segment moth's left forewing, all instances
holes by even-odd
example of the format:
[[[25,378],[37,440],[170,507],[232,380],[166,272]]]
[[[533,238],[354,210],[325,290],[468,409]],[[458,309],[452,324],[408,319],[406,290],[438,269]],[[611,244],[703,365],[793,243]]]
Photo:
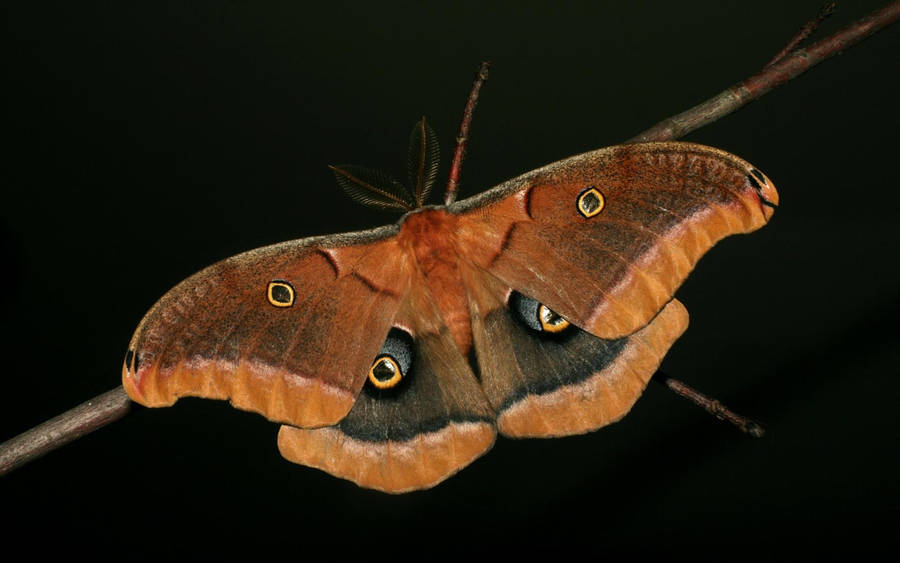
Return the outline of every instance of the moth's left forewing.
[[[478,196],[454,204],[450,210],[460,215],[456,243],[473,263],[524,294],[537,299],[592,334],[607,339],[620,338],[643,328],[669,301],[701,256],[724,236],[756,230],[768,221],[779,198],[770,180],[746,162],[721,150],[688,143],[648,143],[611,147],[563,160],[512,180]]]
[[[408,288],[411,269],[408,257],[397,245],[395,226],[359,233],[328,236],[286,242],[231,257],[195,274],[168,292],[145,316],[131,340],[122,375],[123,385],[132,399],[149,407],[168,406],[184,395],[229,400],[235,407],[260,413],[272,420],[303,426],[332,425],[348,413],[365,379],[366,370],[395,317]]]
[[[379,389],[367,382],[350,412],[339,424],[329,428],[307,429],[282,426],[278,439],[279,449],[284,457],[294,462],[318,468],[362,486],[392,493],[399,493],[434,486],[473,461],[492,447],[496,434],[495,415],[466,360],[459,351],[424,284],[416,284],[410,291],[395,324],[411,334],[412,363],[410,371],[395,388]]]

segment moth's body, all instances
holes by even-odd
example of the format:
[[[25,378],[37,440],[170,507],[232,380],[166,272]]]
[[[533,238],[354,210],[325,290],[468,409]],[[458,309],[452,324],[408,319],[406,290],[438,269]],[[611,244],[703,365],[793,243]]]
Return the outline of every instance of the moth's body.
[[[743,160],[719,150],[687,143],[649,143],[605,148],[561,161],[514,179],[477,196],[443,207],[423,207],[406,214],[398,224],[364,232],[289,241],[229,258],[193,276],[169,292],[146,315],[131,341],[123,370],[123,383],[131,398],[150,407],[169,405],[184,395],[219,398],[283,423],[278,446],[287,459],[325,470],[368,487],[396,493],[434,485],[486,452],[498,432],[512,437],[568,435],[594,430],[621,418],[634,404],[670,346],[687,327],[687,310],[672,296],[699,258],[723,236],[761,228],[771,216],[779,195],[767,178]]]
[[[397,236],[398,245],[408,249],[416,276],[421,276],[421,280],[434,300],[444,321],[461,353],[467,358],[472,345],[472,333],[467,294],[460,269],[460,257],[464,255],[457,247],[456,235],[457,217],[449,212],[446,207],[432,207],[415,211],[405,216],[400,225],[400,230]]]

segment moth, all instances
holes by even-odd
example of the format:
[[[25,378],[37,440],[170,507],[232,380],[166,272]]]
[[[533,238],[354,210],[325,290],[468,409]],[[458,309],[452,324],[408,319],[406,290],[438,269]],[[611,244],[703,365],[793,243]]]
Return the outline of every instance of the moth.
[[[592,431],[618,420],[630,410],[670,347],[688,326],[688,311],[672,296],[702,255],[724,236],[753,231],[768,223],[779,200],[773,183],[752,165],[725,151],[690,143],[662,142],[613,146],[578,155],[527,173],[470,198],[445,205],[425,204],[437,176],[437,138],[423,119],[412,131],[408,189],[385,174],[358,167],[334,167],[339,182],[356,201],[405,212],[396,224],[365,231],[288,241],[230,257],[188,278],[162,297],[141,320],[127,350],[121,377],[131,399],[148,407],[169,406],[184,395],[220,399],[279,423],[278,448],[287,460],[323,470],[368,488],[397,493],[434,486],[490,450],[498,434],[515,438],[564,436]]]

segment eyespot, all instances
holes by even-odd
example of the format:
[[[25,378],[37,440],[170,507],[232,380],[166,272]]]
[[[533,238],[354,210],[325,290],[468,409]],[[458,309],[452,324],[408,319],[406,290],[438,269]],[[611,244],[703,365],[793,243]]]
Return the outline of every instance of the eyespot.
[[[579,213],[586,218],[590,218],[600,213],[605,208],[605,198],[601,192],[595,187],[591,186],[580,193],[577,199],[576,206]]]
[[[554,311],[542,304],[541,304],[538,310],[538,315],[541,326],[544,331],[554,333],[561,332],[570,326],[570,322]]]
[[[388,389],[395,388],[403,380],[411,374],[413,354],[413,341],[411,336],[405,331],[395,327],[390,330],[383,345],[381,350],[373,362],[368,374],[368,381],[377,389]]]
[[[268,283],[267,294],[268,301],[274,306],[279,307],[289,307],[293,305],[295,300],[295,293],[294,289],[290,283],[284,280],[274,280]]]
[[[403,376],[402,371],[396,361],[391,356],[383,355],[377,358],[370,369],[368,374],[369,380],[374,386],[380,389],[392,388],[399,383]]]
[[[569,321],[545,305],[514,290],[510,295],[508,301],[508,306],[514,317],[534,331],[548,333],[561,333],[572,325]]]

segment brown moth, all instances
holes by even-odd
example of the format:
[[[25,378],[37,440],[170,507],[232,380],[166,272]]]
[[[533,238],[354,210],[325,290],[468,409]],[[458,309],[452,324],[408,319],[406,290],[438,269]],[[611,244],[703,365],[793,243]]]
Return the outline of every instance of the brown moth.
[[[555,437],[594,431],[623,417],[638,398],[672,344],[688,326],[688,313],[673,295],[702,255],[724,236],[754,231],[767,223],[779,199],[773,183],[750,164],[724,151],[691,143],[667,142],[612,146],[565,159],[513,179],[469,199],[442,206],[424,205],[437,171],[435,137],[423,119],[414,130],[410,152],[410,191],[381,173],[350,166],[334,167],[339,183],[357,200],[377,207],[407,211],[396,224],[360,232],[294,240],[246,252],[213,265],[174,287],[145,315],[131,341],[123,369],[123,385],[132,399],[149,407],[169,406],[184,395],[220,399],[283,424],[277,441],[283,457],[368,487],[394,493],[432,487],[482,455],[493,445],[497,433],[511,437]]]

